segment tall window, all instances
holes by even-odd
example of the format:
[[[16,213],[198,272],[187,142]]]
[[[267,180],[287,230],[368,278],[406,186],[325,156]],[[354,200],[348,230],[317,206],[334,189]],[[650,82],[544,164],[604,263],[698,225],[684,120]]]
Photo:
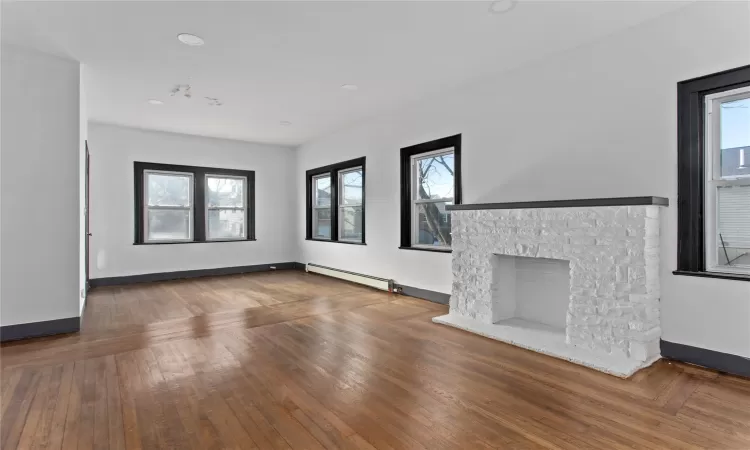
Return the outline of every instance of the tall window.
[[[206,185],[207,195],[206,199],[207,215],[206,240],[225,239],[246,239],[246,187],[247,177],[231,176],[206,175]]]
[[[401,149],[401,248],[450,252],[451,242],[451,218],[448,206],[460,203],[460,170],[461,136],[457,135]]]
[[[254,172],[240,170],[135,162],[135,244],[157,244],[254,240]]]
[[[307,171],[307,240],[314,240],[358,244],[365,244],[365,195],[364,191],[365,181],[365,157]]]
[[[750,86],[738,89],[707,95],[705,99],[706,147],[706,180],[705,203],[706,218],[705,229],[706,253],[706,267],[707,271],[750,273],[750,165],[746,163],[746,153],[750,156]]]
[[[330,174],[313,177],[313,239],[331,239],[331,219],[332,215],[331,206],[331,195],[332,191],[331,184],[331,178]]]
[[[674,274],[750,280],[750,167],[747,160],[750,155],[750,65],[740,68],[681,82],[678,87],[678,269]]]
[[[145,234],[145,242],[174,242],[191,241],[193,237],[193,173],[146,170],[144,174],[144,194],[145,211],[143,215]]]
[[[339,209],[338,220],[338,237],[340,241],[363,242],[363,167],[357,167],[338,172],[339,188],[338,205]]]

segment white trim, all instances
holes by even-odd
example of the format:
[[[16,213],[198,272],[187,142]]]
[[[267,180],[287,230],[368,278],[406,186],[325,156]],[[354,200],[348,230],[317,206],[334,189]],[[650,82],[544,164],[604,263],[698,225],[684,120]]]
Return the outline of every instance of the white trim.
[[[337,240],[343,242],[350,242],[359,243],[364,241],[361,236],[362,232],[360,228],[360,238],[342,238],[343,225],[342,227],[343,217],[342,210],[346,208],[360,208],[363,214],[362,202],[355,204],[343,204],[344,197],[345,199],[343,184],[343,176],[349,173],[358,172],[362,174],[363,170],[362,166],[353,167],[338,171],[337,190],[337,222],[338,220],[337,229]],[[362,196],[362,200],[364,200],[364,185],[360,187]]]
[[[247,177],[243,176],[229,175],[222,175],[206,173],[204,179],[204,190],[205,232],[205,241],[246,240],[248,231],[247,216],[247,202],[248,192]],[[235,207],[209,207],[208,200],[209,189],[208,186],[208,177],[214,178],[242,180],[242,194],[243,204],[241,208]],[[209,230],[209,211],[213,210],[241,210],[243,213],[243,234],[239,237],[221,237],[211,238]]]
[[[144,243],[188,242],[194,241],[193,217],[194,213],[194,174],[190,172],[167,171],[161,170],[147,170],[143,170],[143,210],[142,212],[144,224]],[[152,206],[149,205],[149,175],[155,175],[178,176],[188,177],[189,181],[189,206],[160,206],[156,205]],[[150,239],[149,221],[149,210],[171,210],[188,211],[188,237],[184,239]]]
[[[718,273],[750,273],[750,266],[724,266],[718,264],[719,251],[718,226],[719,218],[718,197],[719,187],[738,185],[747,185],[750,181],[747,176],[730,176],[722,177],[721,170],[721,104],[746,98],[750,98],[750,86],[706,95],[704,101],[704,135],[704,162],[705,166],[704,181],[704,224],[705,260],[706,271]]]
[[[446,154],[451,154],[455,153],[455,147],[451,146],[452,147],[446,147],[441,149],[435,150],[429,152],[419,153],[411,156],[411,159],[414,160],[423,159],[435,156]]]
[[[316,235],[317,211],[320,210],[326,210],[330,211],[334,200],[332,194],[333,194],[332,185],[333,180],[331,178],[330,171],[322,174],[316,175],[311,177],[311,187],[312,192],[311,199],[311,207],[312,211],[310,235],[312,239],[319,240],[325,240],[327,241],[332,239],[331,232],[331,228],[329,225],[329,235],[328,237]],[[317,180],[324,179],[329,178],[329,189],[331,190],[328,205],[317,205],[318,196]],[[328,220],[332,223],[332,218]]]
[[[419,209],[417,205],[433,203],[454,203],[454,197],[423,199],[419,199],[418,182],[418,161],[444,155],[455,155],[455,147],[450,146],[439,150],[415,154],[410,157],[411,169],[410,167],[411,175],[410,179],[411,189],[410,209],[411,219],[411,247],[415,248],[432,249],[450,249],[450,246],[442,245],[419,244]],[[455,188],[455,173],[454,175],[454,190]]]

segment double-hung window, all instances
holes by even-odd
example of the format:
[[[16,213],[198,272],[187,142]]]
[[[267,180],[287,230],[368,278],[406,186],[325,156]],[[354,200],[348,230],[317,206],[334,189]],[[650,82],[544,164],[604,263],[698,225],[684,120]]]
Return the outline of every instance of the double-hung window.
[[[206,206],[207,210],[206,217],[206,240],[223,240],[246,239],[247,235],[246,224],[246,190],[247,178],[243,176],[224,176],[211,174],[206,176]]]
[[[178,242],[193,241],[193,217],[194,179],[192,173],[167,171],[145,170],[143,175],[144,189],[144,211],[143,216],[145,236],[144,241],[148,243],[157,242]]]
[[[331,239],[331,219],[332,215],[331,204],[331,198],[332,190],[330,173],[313,177],[313,194],[312,239]]]
[[[311,240],[359,244],[365,244],[365,157],[310,170],[306,173],[307,200],[306,239]]]
[[[678,267],[674,274],[750,280],[750,65],[739,68],[678,83]]]
[[[344,170],[338,171],[338,237],[340,241],[355,242],[363,242],[363,170],[362,166]]]
[[[447,207],[460,203],[460,170],[461,136],[457,135],[401,149],[401,248],[450,252],[451,244],[451,216]]]
[[[254,231],[254,172],[250,171],[140,162],[134,162],[135,193],[135,244],[156,244],[255,240]]]
[[[706,176],[705,199],[706,220],[705,225],[706,259],[706,270],[712,272],[733,272],[750,274],[750,160],[746,159],[750,156],[750,87],[736,89],[707,95],[705,99],[706,148],[705,157]]]

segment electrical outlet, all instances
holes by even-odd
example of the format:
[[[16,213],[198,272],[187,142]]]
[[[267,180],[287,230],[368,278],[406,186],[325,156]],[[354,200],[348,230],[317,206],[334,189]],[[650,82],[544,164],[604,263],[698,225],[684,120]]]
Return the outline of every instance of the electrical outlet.
[[[276,270],[276,266],[270,266],[271,271],[272,270]]]

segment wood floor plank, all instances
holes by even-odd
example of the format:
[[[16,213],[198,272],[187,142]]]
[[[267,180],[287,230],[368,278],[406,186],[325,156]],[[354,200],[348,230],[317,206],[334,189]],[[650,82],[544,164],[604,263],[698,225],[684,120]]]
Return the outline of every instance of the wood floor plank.
[[[66,363],[63,367],[60,384],[59,385],[53,414],[48,433],[41,436],[44,448],[58,449],[62,447],[67,416],[69,407],[70,395],[74,379],[74,375],[75,363]]]
[[[51,448],[56,449],[305,449],[571,449],[750,449],[750,380],[684,364],[663,360],[625,380],[552,358],[430,322],[432,317],[446,313],[447,306],[383,292],[325,277],[292,270],[92,289],[80,334],[0,345],[0,448],[7,449]]]
[[[64,428],[63,432],[62,447],[65,450],[72,450],[78,448],[79,432],[80,418],[83,401],[83,393],[85,361],[78,361],[74,363],[73,375],[72,377]]]

